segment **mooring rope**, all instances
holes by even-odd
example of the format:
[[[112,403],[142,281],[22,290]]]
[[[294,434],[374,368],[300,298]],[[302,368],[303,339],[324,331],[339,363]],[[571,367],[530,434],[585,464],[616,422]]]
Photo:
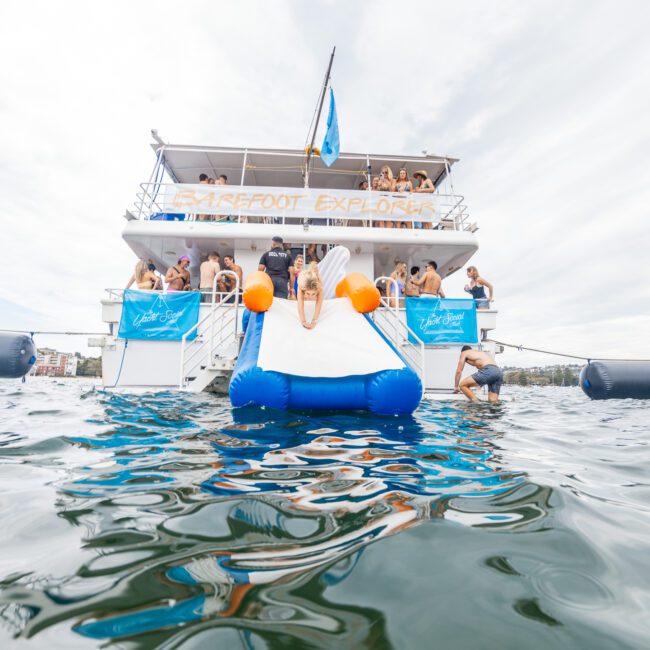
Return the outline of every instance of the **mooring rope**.
[[[544,354],[582,360],[588,363],[592,361],[624,361],[628,362],[637,361],[644,361],[648,363],[649,359],[634,359],[612,358],[588,357],[579,355],[562,353],[558,352],[532,348],[521,345],[517,345],[491,339],[485,339],[488,341],[507,347],[521,351],[525,350]]]

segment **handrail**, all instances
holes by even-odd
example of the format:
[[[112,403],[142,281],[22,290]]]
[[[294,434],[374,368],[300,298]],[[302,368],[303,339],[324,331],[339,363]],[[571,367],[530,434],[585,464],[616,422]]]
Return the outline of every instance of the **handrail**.
[[[182,336],[181,342],[179,389],[183,390],[186,386],[190,371],[201,365],[202,360],[206,359],[206,367],[214,364],[214,356],[218,347],[224,347],[230,338],[234,344],[237,338],[239,322],[238,321],[239,295],[240,283],[238,274],[229,270],[218,271],[213,280],[210,310],[196,324]],[[223,296],[220,302],[216,301],[217,292],[216,288],[220,279],[228,275],[234,277],[234,288]],[[206,338],[197,332],[209,321],[209,334]],[[197,335],[188,345],[188,338],[196,331]],[[186,353],[189,345],[195,346],[188,356]],[[198,361],[190,365],[189,362],[195,359],[200,354]],[[234,327],[228,328],[234,321]],[[219,325],[215,331],[218,319]],[[229,301],[234,297],[234,302]],[[226,316],[230,317],[226,322]]]
[[[437,225],[453,222],[453,230],[468,230],[470,226],[466,223],[469,218],[464,195],[437,192],[430,194],[438,201],[439,213],[432,217],[421,216],[408,218],[402,215],[386,215],[370,212],[362,216],[351,214],[347,217],[323,215],[322,219],[327,226],[339,225],[343,222],[362,219],[365,224],[371,224],[376,221],[415,221]],[[150,182],[139,184],[134,207],[137,218],[147,220],[156,214],[166,214],[163,190],[168,187],[177,187],[177,183]],[[227,215],[230,222],[245,223],[252,217],[260,220],[265,223],[301,225],[304,217],[283,213],[280,209],[276,216],[258,216],[242,213],[241,207],[233,209],[231,214]],[[380,191],[371,193],[374,195],[408,196],[410,193]],[[182,210],[186,220],[190,220],[196,217],[196,213]],[[355,191],[341,188],[341,192]],[[200,214],[201,208],[197,207],[195,212]],[[218,219],[218,215],[212,213],[211,217]],[[368,194],[365,190],[358,193]],[[286,188],[291,191],[298,188]],[[330,191],[336,194],[336,189]]]
[[[407,363],[415,373],[419,375],[423,393],[425,388],[425,347],[423,342],[407,324],[399,318],[399,286],[394,278],[386,276],[381,276],[375,279],[375,286],[380,282],[385,282],[396,285],[398,299],[394,308],[382,295],[380,299],[380,304],[385,310],[376,309],[373,313],[373,320],[386,336],[388,336],[403,355]],[[381,322],[377,322],[377,317],[385,317],[386,323],[383,327]]]

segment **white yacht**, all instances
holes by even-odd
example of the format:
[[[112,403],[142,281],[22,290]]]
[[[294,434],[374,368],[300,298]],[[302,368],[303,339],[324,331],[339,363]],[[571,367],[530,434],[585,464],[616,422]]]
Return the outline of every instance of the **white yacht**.
[[[397,259],[423,270],[427,260],[436,260],[442,280],[461,269],[477,250],[476,223],[470,219],[463,196],[455,192],[451,174],[457,159],[433,155],[414,156],[341,153],[334,166],[327,168],[316,154],[309,157],[301,150],[213,147],[167,144],[153,131],[155,160],[148,181],[141,183],[134,206],[126,211],[123,237],[137,258],[151,260],[162,275],[183,256],[189,257],[192,286],[198,287],[199,267],[210,251],[233,256],[245,275],[257,269],[261,255],[270,247],[272,236],[280,236],[295,256],[314,244],[321,259],[334,246],[344,246],[351,252],[347,272],[358,271],[377,283],[383,292]],[[158,390],[168,389],[225,391],[239,352],[242,310],[237,287],[226,301],[215,279],[214,291],[201,302],[198,322],[182,340],[127,340],[117,336],[122,310],[123,288],[109,288],[102,302],[102,320],[108,324],[108,335],[91,339],[88,344],[102,349],[103,382],[106,388]],[[455,397],[452,393],[455,369],[461,342],[425,343],[407,327],[403,301],[384,300],[371,318],[401,351],[421,379],[425,398]],[[371,181],[387,165],[394,173],[405,168],[410,177],[423,170],[435,186],[435,193],[400,193],[359,189],[364,181]],[[496,327],[496,310],[480,309],[476,311],[476,340],[487,352],[497,353],[485,334]],[[214,178],[227,177],[226,185],[198,183],[201,174]]]

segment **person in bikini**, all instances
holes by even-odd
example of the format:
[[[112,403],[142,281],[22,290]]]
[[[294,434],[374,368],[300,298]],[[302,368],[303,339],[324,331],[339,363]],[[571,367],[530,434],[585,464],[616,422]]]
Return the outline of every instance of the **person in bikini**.
[[[429,298],[445,298],[445,295],[441,285],[441,278],[437,271],[437,265],[435,261],[429,261],[426,266],[426,270],[422,277],[417,280],[413,280],[413,284],[417,285],[420,289],[420,297]]]
[[[455,393],[462,392],[471,402],[480,402],[471,388],[488,385],[488,401],[495,404],[499,399],[499,395],[503,380],[503,371],[497,366],[493,357],[485,352],[473,349],[466,345],[461,348],[461,353],[455,376]],[[461,381],[461,376],[465,363],[478,369],[478,371],[470,376],[466,377]]]
[[[404,296],[405,288],[407,277],[407,266],[405,262],[397,260],[394,271],[390,275],[394,282],[387,283],[386,293],[389,303],[392,307],[399,307],[399,299]]]
[[[162,287],[160,279],[151,269],[153,265],[152,261],[139,260],[136,265],[134,274],[131,277],[127,285],[127,289],[131,287],[135,282],[137,284],[137,288],[141,290],[160,290]]]
[[[316,326],[323,302],[324,294],[322,282],[318,270],[318,264],[315,262],[311,262],[308,268],[301,272],[298,282],[297,300],[298,304],[298,313],[299,319],[303,327],[307,329],[312,329]],[[304,300],[316,301],[315,307],[311,321],[307,321],[305,315]]]
[[[413,191],[413,185],[408,176],[408,171],[404,168],[399,170],[397,178],[395,185],[395,190],[398,192],[409,192]],[[407,222],[403,221],[398,223],[397,226],[401,228],[413,228],[413,222]]]
[[[184,255],[180,257],[176,265],[169,268],[164,279],[168,284],[167,291],[182,291],[191,290],[190,279],[190,273],[188,269],[190,265],[189,257]]]

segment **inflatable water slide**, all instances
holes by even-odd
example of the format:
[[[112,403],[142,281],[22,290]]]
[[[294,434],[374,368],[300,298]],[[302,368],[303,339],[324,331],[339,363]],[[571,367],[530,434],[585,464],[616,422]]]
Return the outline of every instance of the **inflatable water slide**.
[[[345,274],[337,259],[350,255],[346,248],[339,247],[331,250],[319,267],[325,294],[317,326],[310,330],[303,327],[298,318],[296,302],[273,297],[273,287],[269,276],[262,272],[251,273],[245,281],[243,300],[250,314],[245,325],[245,337],[230,383],[230,398],[234,407],[253,405],[282,409],[366,410],[379,414],[411,414],[417,407],[423,393],[420,379],[393,344],[376,326],[369,314],[381,304],[378,290],[362,273]],[[305,316],[310,319],[315,307],[315,302],[305,301]],[[345,276],[337,282],[337,275]]]

